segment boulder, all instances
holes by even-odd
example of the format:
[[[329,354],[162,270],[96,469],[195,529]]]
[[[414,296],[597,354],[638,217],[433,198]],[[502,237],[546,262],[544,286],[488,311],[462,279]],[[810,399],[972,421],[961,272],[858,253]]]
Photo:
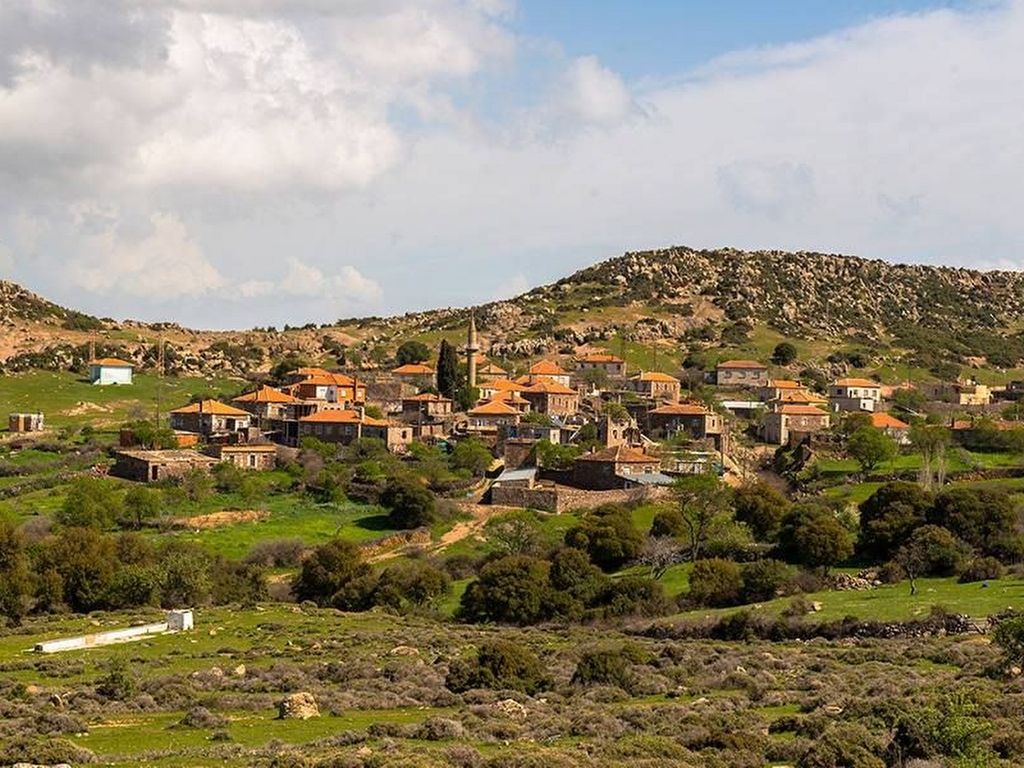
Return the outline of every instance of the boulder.
[[[279,719],[307,719],[320,716],[319,710],[313,695],[308,692],[300,692],[289,695],[278,703]]]

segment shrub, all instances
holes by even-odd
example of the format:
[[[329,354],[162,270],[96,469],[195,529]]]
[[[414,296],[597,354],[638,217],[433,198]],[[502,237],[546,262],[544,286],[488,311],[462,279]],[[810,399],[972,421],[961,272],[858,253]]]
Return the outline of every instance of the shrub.
[[[959,575],[958,582],[965,583],[998,579],[1003,576],[1004,568],[997,558],[991,557],[978,557],[968,562]]]
[[[436,520],[436,501],[432,492],[421,484],[417,478],[407,475],[402,475],[389,480],[380,497],[380,504],[389,509],[388,519],[389,525],[395,528],[406,529],[428,526]]]
[[[585,652],[580,658],[572,678],[572,684],[589,685],[610,685],[622,688],[628,688],[630,681],[629,662],[620,649],[604,649]]]
[[[764,559],[745,564],[741,568],[743,585],[742,590],[743,602],[750,603],[771,600],[783,593],[791,586],[795,570],[783,562],[771,559]]]
[[[594,563],[606,572],[614,572],[633,560],[638,556],[643,545],[643,536],[633,523],[629,510],[618,506],[605,509],[599,509],[584,519],[583,523],[567,531],[564,542],[569,546],[586,551]]]
[[[445,682],[447,688],[455,692],[462,692],[473,688],[504,689],[517,690],[531,695],[552,685],[552,681],[536,655],[526,647],[507,640],[494,640],[481,644],[476,657],[454,661]]]
[[[246,557],[244,561],[265,567],[275,567],[280,568],[297,566],[306,547],[302,539],[296,538],[283,538],[256,542]]]
[[[113,661],[107,674],[97,681],[96,690],[97,694],[109,700],[123,701],[132,697],[136,691],[136,685],[133,674],[127,663],[122,657]]]
[[[524,556],[508,556],[492,562],[482,568],[478,579],[469,585],[462,597],[459,610],[460,617],[468,621],[479,622],[491,621],[521,624],[531,624],[548,617],[550,608],[548,575],[550,567],[548,562]]]
[[[690,577],[690,587],[687,597],[693,604],[715,607],[735,605],[740,603],[744,585],[742,571],[738,564],[729,560],[714,558],[713,559],[699,560],[695,563]]]
[[[337,593],[350,582],[369,573],[371,568],[362,561],[362,555],[357,545],[340,539],[336,539],[315,549],[305,560],[293,584],[293,590],[298,601],[312,600],[322,607],[328,605]]]

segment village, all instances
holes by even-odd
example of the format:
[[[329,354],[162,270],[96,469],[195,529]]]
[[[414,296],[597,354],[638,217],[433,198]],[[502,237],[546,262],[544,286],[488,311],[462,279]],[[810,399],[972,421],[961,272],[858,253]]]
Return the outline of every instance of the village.
[[[992,388],[971,380],[894,387],[868,378],[844,377],[814,384],[796,381],[787,344],[781,342],[771,362],[747,359],[723,359],[708,371],[629,370],[624,358],[604,350],[544,357],[510,372],[483,354],[475,320],[471,320],[461,350],[460,390],[440,393],[437,367],[424,344],[417,345],[420,359],[383,370],[337,370],[304,365],[285,372],[280,380],[223,400],[203,398],[171,408],[154,426],[171,430],[174,445],[153,447],[130,428],[122,428],[109,475],[141,483],[179,480],[187,473],[227,462],[240,470],[267,470],[294,458],[307,439],[344,447],[360,440],[377,440],[392,454],[404,456],[413,442],[450,449],[471,438],[486,446],[493,458],[482,499],[495,505],[557,512],[637,497],[656,497],[682,476],[711,472],[735,487],[756,478],[778,452],[801,448],[805,460],[819,444],[834,452],[858,429],[879,433],[894,450],[911,446],[911,421],[922,423],[926,410],[933,425],[947,428],[954,442],[969,444],[975,431],[1012,429],[1018,422],[994,418],[1024,391],[1017,383]],[[115,358],[92,358],[87,380],[96,386],[131,387],[134,364]],[[46,428],[44,413],[11,413],[9,434],[40,432]]]

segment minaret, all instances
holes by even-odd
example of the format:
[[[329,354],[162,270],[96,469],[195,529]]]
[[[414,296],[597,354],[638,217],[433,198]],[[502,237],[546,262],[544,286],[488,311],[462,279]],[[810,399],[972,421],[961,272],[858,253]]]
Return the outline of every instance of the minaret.
[[[467,364],[467,376],[468,386],[472,388],[476,387],[477,378],[476,367],[476,355],[479,350],[475,320],[475,315],[471,311],[471,315],[466,348]]]

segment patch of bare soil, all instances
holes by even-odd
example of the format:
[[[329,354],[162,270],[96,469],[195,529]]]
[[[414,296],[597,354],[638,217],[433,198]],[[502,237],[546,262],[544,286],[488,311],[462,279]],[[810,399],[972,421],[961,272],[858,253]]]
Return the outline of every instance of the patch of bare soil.
[[[80,401],[76,406],[62,411],[62,415],[77,416],[93,412],[98,412],[107,413],[112,410],[108,407],[90,402]]]
[[[209,529],[238,523],[259,521],[268,517],[269,512],[256,510],[225,510],[217,512],[180,519],[176,522],[181,526],[194,529]]]

